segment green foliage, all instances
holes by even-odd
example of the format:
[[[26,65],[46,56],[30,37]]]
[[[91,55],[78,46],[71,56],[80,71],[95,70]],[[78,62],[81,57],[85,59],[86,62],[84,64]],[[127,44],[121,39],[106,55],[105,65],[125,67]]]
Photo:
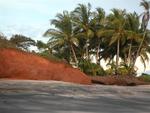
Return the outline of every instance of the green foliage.
[[[29,48],[32,44],[32,46],[36,46],[34,45],[36,44],[34,40],[28,37],[21,35],[15,34],[17,35],[13,35],[10,39],[9,42],[13,44],[14,45],[16,46],[14,47],[27,51],[29,51]]]
[[[104,74],[111,75],[115,74],[122,75],[136,75],[135,66],[135,62],[139,56],[146,69],[146,61],[149,61],[148,53],[150,53],[150,31],[147,27],[149,20],[150,14],[149,10],[150,8],[150,4],[145,0],[143,0],[140,5],[144,7],[145,11],[139,16],[136,12],[132,13],[129,13],[124,10],[116,9],[112,9],[110,14],[106,15],[104,10],[101,8],[97,8],[93,11],[90,4],[86,5],[82,4],[78,4],[78,5],[74,10],[70,12],[66,11],[57,14],[55,19],[52,19],[51,23],[54,27],[47,30],[44,34],[45,37],[49,37],[49,42],[45,43],[41,41],[37,41],[37,43],[33,40],[31,38],[20,35],[13,35],[9,41],[4,35],[0,34],[0,48],[16,48],[28,51],[31,45],[36,46],[40,52],[36,53],[43,57],[49,59],[57,60],[59,61],[63,59],[67,62],[74,65],[79,66],[80,69],[87,74],[92,75],[106,75]],[[109,61],[109,69],[106,70],[106,73],[101,66],[97,65],[103,58],[105,61]],[[97,64],[91,63],[90,56],[96,56],[96,62]],[[114,61],[115,57],[117,59]]]
[[[3,36],[5,35],[0,34],[0,48],[12,48],[19,49],[27,51],[29,51],[29,47],[32,45],[35,46],[35,41],[28,37],[21,35],[13,35],[10,39],[10,40],[6,38],[8,37]]]
[[[48,49],[48,45],[45,43],[39,40],[37,40],[36,45],[39,50]]]
[[[100,66],[94,63],[92,63],[88,60],[81,60],[79,63],[79,68],[85,73],[89,75],[97,76],[95,75],[100,76],[104,76],[105,74],[105,73],[104,69]]]
[[[140,79],[145,81],[146,82],[150,82],[150,74],[142,73],[143,74],[139,77]]]
[[[86,61],[83,59],[90,60],[90,56],[96,56],[96,60],[97,64],[101,59],[108,61],[112,61],[116,58],[115,62],[112,63],[106,73],[110,75],[114,74],[123,75],[134,75],[137,73],[134,69],[137,58],[140,57],[142,62],[146,67],[145,62],[149,60],[148,55],[150,52],[150,33],[146,26],[147,26],[149,19],[149,5],[147,1],[143,0],[141,4],[145,9],[145,11],[141,16],[136,13],[129,13],[125,10],[117,9],[116,8],[112,9],[110,14],[106,15],[104,10],[101,8],[97,8],[93,11],[90,4],[84,5],[86,4],[79,4],[72,12],[65,11],[56,15],[56,19],[51,20],[51,24],[56,28],[47,30],[44,35],[50,37],[48,45],[52,51],[52,54],[62,59],[66,59],[68,63],[72,62],[76,62],[77,66],[79,62],[79,68],[84,72],[88,74],[95,75],[103,75],[103,71],[99,71],[101,67],[94,64],[89,61]],[[122,66],[119,61],[120,59],[127,66]],[[144,34],[142,26],[146,32],[144,38],[142,38]],[[143,19],[141,20],[143,14]]]
[[[49,60],[59,61],[63,61],[57,57],[53,55],[47,50],[46,50],[44,51],[43,51],[39,53],[37,53],[38,55],[45,58]]]
[[[124,75],[128,75],[129,71],[128,69],[124,67],[120,67],[118,70],[118,74],[121,75],[126,76]]]
[[[11,43],[7,38],[8,37],[6,37],[2,34],[0,34],[0,48],[15,48],[15,44]]]
[[[129,75],[130,67],[128,66],[123,62],[121,62],[118,69],[118,75],[124,75],[122,76]],[[115,73],[115,69],[116,67],[115,62],[111,62],[113,63],[108,63],[107,66],[111,67],[105,70],[107,75],[114,75]],[[136,71],[134,70],[133,69],[132,75],[136,75]]]
[[[52,48],[55,52],[54,55],[55,53],[60,57],[65,57],[65,58],[69,63],[71,59],[75,59],[74,60],[77,65],[78,62],[75,49],[78,44],[78,39],[76,35],[73,30],[74,30],[74,29],[71,16],[69,12],[67,11],[63,11],[63,14],[59,13],[56,15],[56,19],[53,19],[50,23],[56,27],[53,29],[48,29],[44,34],[44,36],[49,37],[50,37],[49,41],[47,42],[49,43],[47,43],[51,50]],[[58,52],[60,55],[57,54]]]
[[[129,70],[124,67],[120,67],[118,70],[118,75],[122,75],[123,76],[128,75],[129,72],[127,71]],[[115,74],[115,70],[111,69],[113,68],[108,68],[110,69],[105,70],[106,74],[109,75],[114,75]]]
[[[105,70],[106,75],[114,75],[115,74],[113,69],[111,68]]]

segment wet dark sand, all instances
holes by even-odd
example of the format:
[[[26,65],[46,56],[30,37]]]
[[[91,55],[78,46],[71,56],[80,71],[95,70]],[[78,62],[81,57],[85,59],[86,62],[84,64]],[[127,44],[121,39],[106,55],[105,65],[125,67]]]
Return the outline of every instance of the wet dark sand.
[[[80,85],[61,82],[51,81],[36,81],[26,80],[28,81],[22,80],[0,80],[0,113],[150,113],[150,86],[147,85],[130,87],[126,86],[113,86],[93,85]]]

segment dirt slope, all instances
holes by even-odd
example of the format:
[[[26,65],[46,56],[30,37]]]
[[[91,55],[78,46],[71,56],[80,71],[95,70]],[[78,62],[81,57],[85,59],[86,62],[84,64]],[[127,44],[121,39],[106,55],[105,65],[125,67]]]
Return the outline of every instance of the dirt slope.
[[[25,52],[13,49],[0,49],[0,78],[6,78],[17,79],[21,79],[40,80],[53,80],[69,82],[77,83],[82,84],[91,84],[91,79],[79,70],[71,67],[66,64],[52,61],[50,61],[41,57]]]
[[[118,75],[120,76],[114,75],[110,76],[99,76],[91,77],[93,83],[107,85],[114,85],[129,86],[144,85],[149,85],[149,83],[143,81],[138,79],[137,77],[131,76],[124,76]]]

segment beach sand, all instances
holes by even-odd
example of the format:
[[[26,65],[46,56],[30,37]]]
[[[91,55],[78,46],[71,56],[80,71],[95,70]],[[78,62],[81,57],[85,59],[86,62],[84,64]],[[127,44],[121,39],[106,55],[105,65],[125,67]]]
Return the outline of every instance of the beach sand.
[[[23,80],[11,80],[3,79],[5,80],[0,80],[0,113],[150,113],[150,86],[148,85],[134,86],[122,86],[90,85],[81,85],[69,83],[54,81],[45,81]]]

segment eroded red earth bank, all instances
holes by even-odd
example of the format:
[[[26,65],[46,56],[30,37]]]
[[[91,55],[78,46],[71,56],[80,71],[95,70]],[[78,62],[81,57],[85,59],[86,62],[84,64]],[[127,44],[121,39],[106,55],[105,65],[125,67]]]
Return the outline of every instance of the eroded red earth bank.
[[[0,78],[19,79],[39,80],[53,80],[69,82],[77,83],[82,84],[91,84],[91,79],[86,75],[79,70],[77,69],[75,69],[68,65],[63,63],[52,61],[50,61],[48,60],[33,54],[17,50],[13,49],[0,49]]]

